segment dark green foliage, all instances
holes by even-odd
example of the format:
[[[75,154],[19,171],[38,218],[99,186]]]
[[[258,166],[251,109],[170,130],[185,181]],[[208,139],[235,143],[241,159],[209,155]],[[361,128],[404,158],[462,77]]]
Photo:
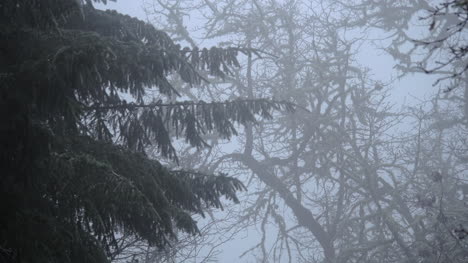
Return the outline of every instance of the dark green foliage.
[[[107,262],[112,252],[118,249],[116,239],[123,233],[138,237],[155,246],[164,247],[175,237],[175,228],[194,234],[199,230],[190,214],[202,214],[205,207],[222,208],[221,196],[238,203],[236,192],[243,189],[242,182],[224,175],[215,176],[188,171],[171,171],[146,155],[144,150],[151,144],[156,145],[163,156],[178,160],[170,138],[182,136],[193,146],[202,147],[207,145],[202,138],[203,133],[214,132],[227,139],[236,134],[235,123],[255,122],[255,115],[271,118],[270,111],[277,109],[292,110],[291,105],[263,100],[243,100],[209,103],[203,101],[167,103],[160,101],[148,103],[144,96],[149,89],[157,89],[161,95],[176,95],[177,91],[170,85],[167,76],[176,72],[186,83],[197,84],[205,80],[197,71],[201,70],[218,77],[223,77],[230,73],[229,66],[239,66],[236,56],[239,51],[248,54],[253,51],[234,48],[188,49],[175,44],[166,34],[136,19],[110,11],[100,11],[93,8],[91,1],[69,0],[7,0],[0,3],[0,164],[2,168],[0,190],[0,262]]]

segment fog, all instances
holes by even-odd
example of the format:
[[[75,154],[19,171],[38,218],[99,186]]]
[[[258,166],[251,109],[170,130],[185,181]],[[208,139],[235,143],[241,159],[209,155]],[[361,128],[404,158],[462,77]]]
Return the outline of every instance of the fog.
[[[226,80],[215,80],[201,88],[178,87],[186,97],[214,101],[224,98],[271,98],[292,101],[301,107],[294,114],[275,114],[274,119],[243,127],[241,134],[230,142],[212,139],[212,149],[200,151],[186,150],[180,165],[206,171],[222,171],[241,179],[248,186],[238,205],[226,205],[225,211],[212,210],[210,216],[199,221],[205,227],[203,235],[178,244],[157,259],[178,262],[462,262],[468,252],[466,242],[454,233],[454,229],[467,225],[466,193],[456,189],[466,188],[466,117],[462,110],[466,103],[466,80],[464,73],[451,79],[445,77],[466,64],[466,58],[428,74],[424,72],[449,56],[448,51],[415,44],[415,40],[429,41],[438,38],[450,21],[449,16],[437,16],[434,29],[429,29],[432,19],[421,20],[438,1],[282,1],[180,1],[146,0],[140,3],[120,1],[99,7],[114,9],[149,22],[182,44],[209,48],[213,45],[256,48],[261,52],[258,56],[241,57],[242,67]],[[463,30],[459,40],[466,44],[466,36]],[[453,85],[457,86],[449,92],[443,92]]]
[[[39,79],[42,72],[34,68],[46,64],[46,73],[61,70],[74,81],[59,80],[60,85],[80,86],[53,100],[44,99],[47,119],[33,123],[36,111],[42,113],[41,100],[31,100],[30,122],[52,135],[43,137],[52,138],[67,125],[67,117],[72,115],[77,138],[88,136],[104,145],[86,141],[40,144],[51,151],[51,162],[52,171],[72,170],[72,175],[56,176],[37,187],[40,199],[54,208],[72,204],[66,225],[79,224],[72,230],[48,230],[43,232],[88,233],[87,242],[100,245],[109,261],[119,263],[194,262],[302,262],[313,263],[382,262],[405,263],[468,262],[468,1],[446,0],[341,0],[149,0],[127,1],[100,3],[77,1],[85,21],[87,13],[100,17],[90,6],[103,10],[110,9],[142,20],[168,35],[178,46],[172,47],[169,40],[144,38],[147,28],[130,20],[107,20],[113,22],[134,22],[134,32],[100,29],[104,22],[83,26],[87,30],[96,29],[94,34],[77,33],[81,22],[63,22],[65,30],[58,28],[62,18],[53,16],[53,23],[44,27],[44,44],[30,49],[41,56],[19,56],[40,61],[20,68],[19,73],[34,71],[31,79]],[[95,57],[106,62],[77,74],[72,66],[91,64],[92,58],[78,59],[87,52],[101,51]],[[26,236],[23,240],[0,243],[0,262],[4,254],[23,262],[10,248],[33,237]],[[104,176],[84,178],[95,185],[90,187],[75,177],[82,172]],[[42,46],[58,48],[42,60]],[[125,171],[125,161],[136,163],[135,170]],[[86,78],[95,79],[101,89],[95,90]],[[37,84],[47,86],[60,73]],[[125,198],[108,198],[109,193],[120,192]],[[25,94],[55,93],[59,91],[40,90]],[[138,58],[142,65],[134,65],[129,53]],[[127,62],[121,68],[105,63]],[[19,162],[23,159],[7,157],[5,162]],[[195,231],[190,216],[197,221],[199,232]],[[51,212],[58,223],[63,214]],[[159,236],[144,235],[146,230],[157,232]],[[218,174],[220,179],[197,179]],[[147,50],[158,51],[162,58],[157,58]],[[130,208],[119,210],[120,200]],[[106,201],[92,203],[96,195]],[[66,101],[74,101],[73,107],[65,108]],[[153,184],[159,187],[153,191],[146,188]],[[148,174],[165,179],[147,179]],[[193,188],[193,197],[183,191]],[[29,28],[20,34],[29,36]],[[80,238],[68,238],[80,243]],[[133,227],[134,221],[143,226]]]

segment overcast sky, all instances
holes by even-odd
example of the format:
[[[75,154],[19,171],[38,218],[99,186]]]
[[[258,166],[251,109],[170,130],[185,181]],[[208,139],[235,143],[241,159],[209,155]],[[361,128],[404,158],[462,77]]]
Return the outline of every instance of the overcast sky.
[[[418,75],[414,76],[407,76],[399,80],[393,81],[391,85],[391,99],[397,107],[406,104],[413,104],[425,99],[429,99],[429,93],[433,93],[436,89],[432,85],[434,78],[430,78],[426,76]],[[387,82],[396,78],[397,73],[394,69],[395,64],[392,58],[374,46],[368,46],[361,48],[362,52],[357,56],[358,62],[362,65],[370,69],[375,79],[381,80]],[[219,262],[254,262],[252,256],[250,259],[239,259],[238,256],[247,249],[251,247],[258,238],[258,234],[254,227],[250,229],[245,229],[246,232],[238,235],[236,240],[228,243],[221,247],[223,251],[219,258]],[[96,5],[97,8],[104,9],[114,9],[121,13],[136,17],[147,22],[146,14],[143,10],[143,0],[137,0],[135,1],[128,1],[108,2],[107,6],[102,4]]]

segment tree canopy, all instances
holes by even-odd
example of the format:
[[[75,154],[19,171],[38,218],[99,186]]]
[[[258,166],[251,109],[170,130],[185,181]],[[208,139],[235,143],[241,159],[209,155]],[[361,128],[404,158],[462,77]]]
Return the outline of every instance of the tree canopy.
[[[240,181],[223,174],[215,175],[204,174],[193,171],[170,170],[144,151],[150,145],[156,146],[161,156],[177,161],[177,153],[171,139],[181,137],[193,147],[209,146],[203,139],[203,134],[213,132],[227,139],[236,134],[235,123],[244,124],[255,121],[256,115],[271,119],[273,110],[292,110],[292,104],[261,99],[214,102],[176,100],[178,94],[167,78],[175,73],[185,82],[196,85],[206,81],[206,74],[222,78],[231,73],[230,68],[240,66],[236,56],[240,52],[250,55],[256,50],[237,48],[181,48],[165,33],[146,23],[114,11],[95,10],[91,1],[63,0],[9,0],[1,3],[0,30],[0,143],[1,147],[0,222],[0,261],[31,262],[107,262],[119,248],[118,235],[134,235],[158,247],[167,247],[169,240],[176,238],[175,229],[194,234],[199,230],[191,214],[202,214],[206,207],[222,208],[221,196],[238,203],[236,192],[245,188]],[[148,94],[149,89],[166,96],[167,101],[152,99]]]

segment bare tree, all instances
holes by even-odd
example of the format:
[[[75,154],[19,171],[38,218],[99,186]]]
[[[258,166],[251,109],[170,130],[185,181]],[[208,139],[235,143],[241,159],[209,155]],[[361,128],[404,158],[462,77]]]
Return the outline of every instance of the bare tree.
[[[294,114],[243,127],[238,144],[223,145],[223,141],[215,136],[208,138],[213,147],[202,153],[188,150],[180,156],[181,164],[209,171],[218,170],[240,175],[251,191],[245,196],[243,209],[236,211],[236,221],[221,231],[234,231],[255,225],[260,229],[259,243],[243,254],[254,254],[257,262],[463,262],[467,259],[465,234],[467,222],[466,196],[460,195],[468,182],[463,177],[467,167],[466,122],[467,110],[460,111],[460,105],[466,105],[467,92],[442,93],[422,108],[410,108],[407,113],[392,112],[383,83],[369,78],[368,70],[356,63],[355,55],[369,40],[355,33],[357,29],[374,28],[388,32],[392,41],[386,50],[396,58],[402,73],[425,72],[437,55],[433,49],[421,58],[414,57],[418,48],[428,48],[435,33],[417,43],[406,31],[413,19],[432,7],[425,1],[359,1],[342,3],[335,1],[288,1],[224,0],[174,1],[158,0],[147,3],[148,17],[174,37],[193,46],[214,42],[234,46],[254,48],[260,51],[259,56],[248,56],[244,62],[246,66],[225,80],[229,84],[218,84],[214,81],[205,87],[205,93],[197,94],[187,86],[181,86],[183,94],[193,99],[214,100],[240,95],[250,98],[271,97],[296,103],[300,109]],[[450,62],[431,73],[453,75],[460,67]],[[450,21],[445,17],[433,26],[432,32],[442,32]],[[409,127],[402,135],[397,129],[402,121]],[[180,243],[189,252],[193,243]],[[199,263],[193,253],[185,259]],[[411,46],[408,52],[402,50],[409,42]],[[174,254],[170,258],[179,262],[180,258]],[[460,73],[456,79],[461,84]]]
[[[468,64],[466,61],[468,40],[467,36],[468,8],[467,2],[463,0],[451,0],[435,1],[415,0],[385,1],[357,0],[355,1],[342,1],[343,7],[355,12],[355,17],[351,23],[356,26],[377,29],[381,36],[379,40],[386,39],[380,45],[398,62],[396,66],[402,74],[413,73],[424,73],[434,75],[438,77],[435,85],[442,81],[447,92],[460,86],[460,81],[468,68]]]

